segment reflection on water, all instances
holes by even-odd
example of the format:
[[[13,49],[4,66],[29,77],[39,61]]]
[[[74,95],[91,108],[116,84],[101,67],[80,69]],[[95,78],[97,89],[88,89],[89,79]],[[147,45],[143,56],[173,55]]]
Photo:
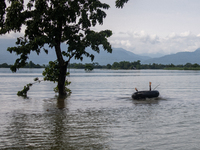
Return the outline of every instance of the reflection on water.
[[[57,97],[57,108],[59,109],[63,109],[67,106],[65,106],[65,101],[66,97]]]
[[[109,149],[113,150],[124,149],[132,149],[137,150],[146,149],[150,150],[159,149],[165,150],[172,149],[180,150],[185,149],[200,149],[200,145],[199,141],[200,135],[200,102],[199,96],[200,90],[200,71],[182,71],[142,70],[138,71],[132,70],[123,71],[119,70],[94,70],[93,72],[87,73],[82,70],[71,70],[70,79],[72,83],[70,86],[72,93],[69,97],[61,99],[57,98],[52,91],[55,84],[47,82],[32,87],[29,93],[29,99],[24,99],[16,96],[16,91],[28,82],[32,81],[32,77],[41,77],[42,70],[29,71],[24,70],[16,75],[11,74],[6,70],[4,71],[0,69],[0,94],[1,98],[0,103],[0,149],[67,149],[71,150],[84,149]],[[140,90],[147,90],[149,81],[152,81],[152,88],[159,84],[158,88],[160,95],[158,98],[139,101],[131,99],[131,95],[136,87]]]
[[[148,105],[159,104],[159,100],[164,100],[160,97],[156,98],[152,98],[150,99],[146,98],[148,99],[137,100],[133,100],[133,104],[135,105],[139,105],[148,104]]]
[[[25,148],[30,149],[34,148],[43,149],[75,149],[73,150],[82,149],[110,149],[106,142],[109,137],[109,132],[103,130],[107,125],[107,119],[99,116],[103,116],[102,111],[97,111],[89,110],[85,112],[79,111],[72,113],[69,112],[65,103],[66,100],[61,103],[61,100],[56,102],[59,109],[53,108],[48,109],[43,113],[36,113],[30,114],[24,113],[20,111],[13,113],[11,117],[11,121],[9,125],[6,129],[6,137],[8,140],[3,141],[3,145],[10,149],[21,149]],[[49,101],[56,101],[56,99],[52,99]],[[61,107],[65,109],[60,109]]]

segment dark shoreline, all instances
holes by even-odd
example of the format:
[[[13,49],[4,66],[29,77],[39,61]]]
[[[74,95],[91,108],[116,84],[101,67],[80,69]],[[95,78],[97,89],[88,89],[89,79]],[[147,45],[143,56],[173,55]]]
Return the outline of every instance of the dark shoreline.
[[[99,65],[99,64],[95,62],[96,63],[89,63],[93,68],[94,69],[107,69],[119,70],[121,69],[126,70],[130,70],[151,69],[155,69],[172,70],[200,70],[200,65],[196,63],[195,64],[187,63],[184,65],[178,65],[170,64],[166,65],[162,64],[154,64],[156,63],[150,64],[141,64],[139,60],[135,62],[122,61],[120,62],[115,62],[111,65],[112,64],[103,65]],[[48,66],[49,65],[45,65],[35,64],[31,61],[28,63],[27,63],[25,67],[22,68],[44,68]],[[87,68],[85,66],[89,64],[75,63],[71,63],[68,68],[79,69],[83,69]],[[0,64],[0,68],[11,68],[9,67],[13,66],[6,63],[2,63],[4,64]]]

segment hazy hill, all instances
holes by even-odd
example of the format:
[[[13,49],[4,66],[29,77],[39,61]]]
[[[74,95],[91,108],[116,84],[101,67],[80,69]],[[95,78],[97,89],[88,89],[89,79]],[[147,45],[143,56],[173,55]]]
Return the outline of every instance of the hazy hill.
[[[113,52],[111,53],[110,53],[105,52],[107,51],[101,50],[99,54],[97,53],[91,51],[93,50],[89,50],[91,54],[92,52],[95,56],[94,62],[98,62],[101,65],[113,64],[113,62],[128,61],[133,62],[139,60],[145,60],[150,59],[150,57],[137,55],[131,52],[125,50],[121,48],[113,48]],[[88,58],[84,58],[82,63],[91,63],[91,60]],[[76,60],[72,60],[71,63],[77,62]]]
[[[100,65],[104,65],[111,64],[114,62],[127,61],[133,62],[134,61],[141,60],[141,63],[146,64],[152,63],[163,64],[171,64],[171,63],[176,65],[181,64],[192,63],[196,63],[200,64],[200,48],[193,52],[180,52],[175,54],[167,55],[157,58],[153,58],[146,56],[137,55],[131,52],[125,50],[121,48],[113,48],[113,52],[111,54],[106,52],[102,48],[99,54],[93,51],[89,48],[86,50],[90,53],[94,54],[95,56],[94,62],[98,62]],[[15,45],[15,43],[16,39],[10,39],[8,40],[4,39],[0,39],[0,64],[4,63],[13,64],[18,57],[14,53],[10,54],[6,49]],[[36,64],[47,64],[51,60],[56,60],[56,58],[55,53],[53,49],[51,50],[50,48],[48,56],[47,54],[46,54],[42,51],[40,55],[39,56],[35,53],[34,52],[29,56],[29,60],[27,61],[32,61]],[[83,61],[71,59],[71,63],[91,63],[91,62],[90,58],[84,57]],[[62,49],[66,49],[67,47],[66,45],[62,45]]]
[[[150,57],[137,55],[131,52],[125,50],[121,48],[113,48],[113,52],[112,53],[108,53],[101,48],[101,50],[99,54],[95,52],[89,48],[87,48],[87,51],[95,55],[95,58],[93,62],[97,62],[101,65],[103,65],[112,64],[113,62],[128,61],[132,62],[134,61],[141,60],[145,60],[150,59]],[[15,40],[8,41],[3,43],[2,39],[0,42],[0,44],[4,46],[0,47],[0,64],[4,63],[13,64],[18,57],[18,56],[15,55],[15,53],[11,54],[7,51],[6,52],[7,47],[12,46],[14,46]],[[53,49],[51,50],[50,48],[48,55],[41,51],[41,53],[39,56],[34,52],[29,56],[29,60],[27,61],[32,61],[36,64],[49,64],[47,63],[51,60],[56,60],[56,56],[54,51]],[[73,59],[69,62],[72,63],[92,63],[90,59],[90,58],[85,57],[84,56],[83,61]],[[68,48],[66,46],[62,45],[62,49]]]
[[[196,51],[192,52],[179,52],[175,54],[166,55],[162,57],[158,58],[154,58],[143,61],[142,62],[142,63],[147,64],[151,63],[152,65],[152,63],[163,64],[171,64],[171,63],[175,65],[182,64],[190,63],[194,64],[195,63],[200,64],[200,49],[199,47]]]

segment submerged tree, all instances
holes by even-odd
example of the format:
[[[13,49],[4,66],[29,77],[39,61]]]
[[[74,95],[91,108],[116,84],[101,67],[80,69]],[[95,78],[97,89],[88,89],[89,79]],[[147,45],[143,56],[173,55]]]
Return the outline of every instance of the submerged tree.
[[[98,32],[91,29],[98,24],[103,25],[103,20],[106,16],[105,10],[109,8],[108,4],[103,3],[98,0],[27,0],[26,5],[24,0],[0,0],[0,34],[10,33],[11,31],[18,32],[22,32],[24,28],[24,37],[18,37],[16,43],[17,46],[8,48],[9,53],[15,52],[19,57],[11,68],[14,73],[20,68],[25,66],[31,52],[32,51],[36,52],[39,55],[42,49],[48,54],[48,49],[44,48],[46,45],[55,50],[57,58],[55,65],[51,65],[53,68],[45,70],[45,79],[48,80],[58,82],[57,87],[60,96],[66,95],[66,88],[65,90],[67,69],[69,61],[73,58],[82,60],[84,55],[88,57],[93,61],[94,55],[87,52],[85,47],[90,47],[99,54],[100,50],[98,46],[102,45],[105,51],[112,52],[111,46],[107,39],[113,34],[110,30],[106,30]],[[129,0],[116,0],[116,7],[121,8]],[[62,42],[69,46],[67,49],[61,49]]]
[[[85,64],[85,71],[92,71],[94,69],[93,64]]]

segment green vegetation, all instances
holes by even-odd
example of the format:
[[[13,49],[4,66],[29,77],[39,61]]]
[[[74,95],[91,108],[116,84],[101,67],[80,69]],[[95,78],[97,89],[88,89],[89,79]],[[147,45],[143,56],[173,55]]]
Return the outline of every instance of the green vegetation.
[[[130,62],[127,61],[115,62],[111,65],[112,64],[103,65],[99,65],[97,62],[93,63],[88,63],[84,64],[80,63],[73,63],[68,66],[69,68],[80,69],[85,69],[86,71],[90,71],[94,69],[156,69],[175,70],[200,70],[200,65],[196,63],[195,64],[187,63],[185,65],[181,65],[167,64],[169,65],[158,64],[152,63],[154,64],[141,64],[139,59],[138,61]],[[54,76],[55,77],[58,75],[53,75],[51,74],[56,72],[54,71],[46,70],[51,68],[51,69],[55,67],[56,64],[54,64],[56,62],[50,62],[49,65],[42,65],[42,66],[38,64],[37,65],[30,61],[30,62],[26,64],[24,68],[45,68],[46,71],[47,72],[42,74],[45,76],[46,75]],[[1,64],[0,63],[0,68],[9,68],[12,66],[5,63]],[[53,79],[49,81],[53,81],[58,79]],[[52,65],[52,68],[48,66],[51,65]],[[47,74],[48,71],[50,73],[48,74]],[[58,71],[57,73],[59,73]],[[54,67],[53,66],[54,65]]]
[[[36,83],[40,83],[42,81],[38,79],[40,78],[35,78],[34,81],[34,83],[30,83],[24,86],[24,89],[20,91],[18,91],[17,95],[20,96],[24,97],[25,99],[27,97],[27,93],[32,85]]]
[[[43,65],[35,64],[31,61],[29,63],[25,63],[27,64],[22,68],[44,68],[47,66]],[[9,68],[13,65],[9,65],[6,63],[2,63],[4,64],[0,64],[0,68]]]
[[[174,70],[200,70],[200,65],[195,63],[196,64],[186,63],[185,65],[181,65],[167,64],[169,65],[158,64],[152,63],[154,64],[141,64],[139,59],[138,61],[130,62],[127,61],[115,62],[111,65],[112,64],[102,65],[102,66],[97,63],[93,63],[89,64],[91,65],[96,69],[128,69],[157,69]],[[81,69],[85,69],[85,65],[81,63],[72,63],[74,64],[70,64],[70,68]]]
[[[45,66],[46,65],[42,65],[42,66],[38,64],[35,64],[31,61],[25,65],[24,68],[44,68]]]
[[[49,50],[43,46],[47,46],[55,51],[57,59],[50,62],[49,67],[54,67],[45,71],[46,76],[53,73],[47,71],[55,71],[56,79],[59,96],[67,96],[66,85],[66,75],[68,64],[72,58],[82,60],[84,55],[91,58],[92,62],[94,59],[94,55],[86,51],[87,46],[99,54],[100,50],[99,46],[102,46],[105,51],[111,53],[112,49],[108,39],[112,34],[112,31],[108,30],[98,31],[93,30],[96,25],[102,25],[103,21],[106,17],[106,10],[110,8],[109,4],[104,3],[99,0],[91,0],[87,1],[81,0],[72,1],[66,0],[27,0],[25,3],[24,0],[0,0],[0,35],[7,34],[11,32],[20,32],[25,34],[16,39],[16,46],[6,49],[11,53],[16,53],[19,57],[10,68],[14,73],[20,68],[25,67],[30,54],[34,52],[39,55],[42,50],[47,54]],[[122,8],[129,0],[116,0],[115,3],[117,8]],[[61,43],[65,43],[68,47],[64,49],[61,49]],[[55,65],[51,65],[53,61],[58,63]],[[47,79],[50,81],[53,79]]]
[[[4,64],[0,64],[0,68],[10,68],[12,66],[7,64],[8,63],[2,63]]]
[[[70,64],[69,68],[79,69],[83,69],[87,70],[89,69],[87,68],[91,68],[89,70],[97,69],[111,69],[106,67],[108,66],[101,65],[103,66],[99,65],[96,61],[95,63],[88,63],[84,64],[80,63],[74,63]]]
[[[163,69],[170,70],[200,70],[200,65],[196,63],[195,64],[187,63],[184,65],[180,65],[174,66],[176,65],[171,66],[167,66],[166,68]]]
[[[92,71],[94,68],[92,64],[85,64],[85,71]]]

